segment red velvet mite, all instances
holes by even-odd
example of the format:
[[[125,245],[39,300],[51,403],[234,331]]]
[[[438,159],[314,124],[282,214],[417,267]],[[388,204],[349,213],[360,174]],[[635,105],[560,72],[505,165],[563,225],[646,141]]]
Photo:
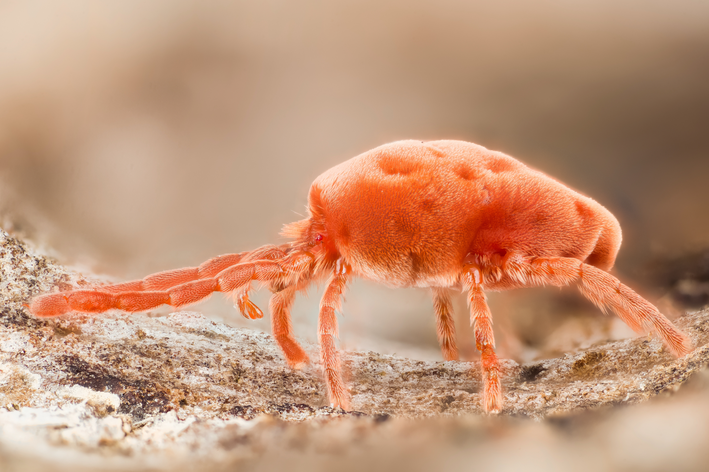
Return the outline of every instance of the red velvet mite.
[[[621,244],[621,228],[613,215],[600,204],[508,156],[471,143],[456,141],[399,141],[379,147],[344,162],[319,176],[309,190],[309,218],[286,225],[282,233],[292,241],[279,246],[264,246],[253,251],[216,257],[194,268],[184,268],[154,274],[135,282],[41,295],[33,299],[29,309],[35,316],[50,317],[72,312],[98,313],[113,309],[139,313],[164,304],[179,307],[199,301],[214,292],[232,293],[243,316],[253,319],[263,317],[261,310],[248,299],[253,281],[260,281],[271,290],[272,333],[290,366],[297,368],[310,360],[292,333],[290,310],[297,293],[317,281],[328,280],[320,305],[318,330],[322,366],[331,405],[347,409],[350,403],[335,342],[338,334],[336,314],[349,279],[361,277],[395,287],[431,288],[441,349],[445,360],[458,359],[449,290],[463,290],[467,295],[477,346],[482,356],[482,407],[489,412],[499,412],[503,406],[499,364],[485,292],[544,285],[563,286],[576,282],[582,294],[603,310],[610,309],[635,331],[655,331],[674,355],[682,356],[690,351],[690,341],[659,310],[609,273]]]

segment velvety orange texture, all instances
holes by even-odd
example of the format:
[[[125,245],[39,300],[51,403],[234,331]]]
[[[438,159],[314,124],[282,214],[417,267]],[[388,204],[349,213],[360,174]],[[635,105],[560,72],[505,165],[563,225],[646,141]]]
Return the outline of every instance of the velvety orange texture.
[[[606,270],[612,267],[621,242],[621,229],[613,215],[595,201],[573,191],[556,181],[508,156],[471,143],[456,141],[402,141],[382,146],[338,165],[317,178],[310,190],[310,205],[322,219],[327,238],[332,240],[337,251],[352,267],[355,274],[392,286],[443,287],[456,286],[461,268],[461,263],[468,253],[503,256],[509,252],[541,257],[557,256],[575,258]],[[486,287],[487,289],[508,288],[509,279]]]

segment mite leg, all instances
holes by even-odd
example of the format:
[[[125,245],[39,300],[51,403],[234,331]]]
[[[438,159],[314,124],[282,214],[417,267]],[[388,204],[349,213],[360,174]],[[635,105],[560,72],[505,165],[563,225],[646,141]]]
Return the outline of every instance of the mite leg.
[[[254,280],[268,282],[284,274],[278,263],[270,260],[259,260],[237,264],[219,272],[216,277],[194,280],[160,291],[132,291],[113,293],[101,289],[72,291],[41,295],[33,299],[29,307],[31,313],[37,316],[45,317],[58,316],[71,311],[87,313],[99,313],[114,309],[130,311],[144,311],[165,304],[175,307],[179,307],[200,301],[215,291],[231,292],[240,288]]]
[[[193,267],[183,268],[165,271],[149,275],[140,280],[105,286],[102,286],[97,289],[110,293],[116,293],[146,291],[164,291],[182,284],[193,281],[206,278],[212,278],[223,270],[239,263],[243,258],[246,253],[221,255],[205,262],[198,267]]]
[[[196,267],[183,268],[165,271],[149,275],[140,280],[105,286],[101,286],[99,290],[110,293],[134,292],[139,291],[164,291],[182,284],[202,279],[212,278],[224,270],[243,262],[252,262],[258,260],[271,260],[283,258],[286,253],[278,246],[267,245],[248,252],[233,254],[222,255],[208,260]]]
[[[341,365],[335,342],[338,335],[336,312],[341,306],[341,296],[345,289],[350,271],[350,267],[338,260],[337,268],[328,283],[326,290],[321,300],[318,327],[318,335],[320,344],[322,368],[327,386],[329,399],[333,408],[339,407],[346,410],[349,406],[349,397],[341,375]]]
[[[584,264],[580,267],[582,272],[579,288],[584,295],[601,309],[608,307],[622,320],[637,332],[643,332],[647,329],[654,330],[661,338],[670,351],[678,357],[688,354],[692,349],[691,341],[684,333],[676,328],[657,308],[610,274],[592,266]]]
[[[458,350],[456,342],[456,337],[454,321],[452,315],[452,307],[449,292],[446,288],[433,288],[433,301],[437,324],[437,334],[443,357],[446,360],[458,360]]]
[[[547,284],[559,286],[565,285],[573,281],[578,281],[580,292],[604,312],[609,308],[622,320],[635,331],[641,333],[650,330],[657,333],[671,352],[680,357],[691,351],[691,343],[687,336],[673,325],[657,308],[613,276],[598,268],[571,258],[539,258],[528,261],[516,261],[512,263],[522,278],[527,278],[528,284],[540,285]]]
[[[293,368],[299,368],[310,362],[308,356],[293,335],[290,313],[291,308],[295,299],[296,291],[296,286],[289,286],[273,294],[269,302],[271,314],[272,334],[279,345],[289,365]]]
[[[471,315],[471,324],[474,329],[477,349],[481,351],[481,365],[483,386],[482,399],[482,406],[486,412],[495,413],[501,411],[503,400],[500,379],[500,370],[499,361],[494,350],[495,344],[492,326],[492,318],[483,289],[481,273],[478,268],[469,264],[463,274],[464,285],[468,291],[468,299]]]

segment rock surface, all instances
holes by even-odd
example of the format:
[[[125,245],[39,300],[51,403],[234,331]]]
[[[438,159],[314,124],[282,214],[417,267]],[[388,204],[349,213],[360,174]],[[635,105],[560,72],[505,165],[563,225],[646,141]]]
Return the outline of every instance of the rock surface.
[[[544,448],[563,443],[557,419],[593,415],[595,424],[584,431],[591,437],[619,416],[584,411],[643,402],[663,392],[673,392],[709,362],[709,310],[683,315],[675,323],[692,337],[696,349],[683,359],[675,359],[657,340],[647,337],[603,343],[557,358],[522,365],[505,361],[505,408],[499,417],[485,417],[480,410],[480,377],[476,363],[419,361],[369,352],[346,352],[343,356],[352,395],[352,412],[335,411],[326,406],[325,388],[319,372],[317,346],[305,345],[314,363],[297,372],[287,366],[270,336],[213,322],[199,312],[181,311],[164,316],[109,314],[97,316],[72,315],[56,319],[38,319],[29,315],[23,305],[34,294],[96,283],[57,265],[6,233],[0,232],[0,460],[9,470],[31,470],[52,463],[76,470],[100,467],[110,469],[187,469],[198,462],[226,468],[242,463],[258,469],[283,464],[324,466],[336,457],[363,454],[384,466],[401,452],[417,446],[419,452],[398,465],[422,466],[462,445],[475,449],[501,445],[492,439],[501,432],[523,445],[527,439],[552,435]],[[361,468],[343,458],[339,468]]]

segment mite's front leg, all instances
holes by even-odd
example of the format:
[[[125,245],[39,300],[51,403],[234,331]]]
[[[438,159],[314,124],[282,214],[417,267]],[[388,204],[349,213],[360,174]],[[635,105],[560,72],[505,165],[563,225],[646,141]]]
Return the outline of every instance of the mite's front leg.
[[[333,408],[349,409],[349,396],[342,378],[340,361],[335,342],[338,332],[336,313],[341,307],[341,296],[345,289],[351,270],[348,265],[339,260],[321,300],[319,317],[318,334],[321,351],[321,359],[323,372],[327,386],[329,399]]]
[[[284,275],[284,271],[276,261],[268,260],[258,260],[250,262],[238,263],[220,272],[215,277],[193,280],[172,286],[176,278],[171,276],[166,278],[165,286],[170,285],[165,290],[146,291],[105,291],[101,288],[45,294],[34,298],[29,305],[29,310],[34,316],[49,317],[59,316],[71,311],[86,313],[99,313],[114,309],[132,312],[145,311],[166,304],[177,308],[200,301],[217,291],[230,293],[242,288],[254,281],[268,282]],[[261,317],[260,311],[245,297],[240,300],[245,304],[243,310],[252,309],[251,317]],[[117,285],[122,289],[134,283]],[[109,288],[109,290],[115,290],[115,286]]]
[[[495,344],[492,326],[492,318],[483,289],[482,275],[478,267],[468,263],[463,273],[463,283],[468,292],[468,298],[471,314],[471,325],[474,329],[477,349],[481,351],[481,363],[483,387],[482,398],[482,406],[486,412],[499,413],[502,408],[503,399],[501,390],[499,361],[494,351]]]

